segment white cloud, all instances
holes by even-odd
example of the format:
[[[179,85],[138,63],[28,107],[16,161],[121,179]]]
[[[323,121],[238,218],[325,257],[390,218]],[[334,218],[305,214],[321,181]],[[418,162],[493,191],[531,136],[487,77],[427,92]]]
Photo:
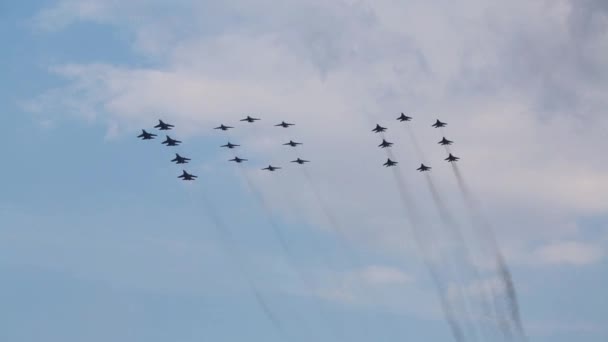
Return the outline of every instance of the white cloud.
[[[535,255],[540,263],[552,265],[561,265],[561,264],[577,266],[593,264],[601,260],[604,255],[604,251],[600,246],[588,243],[573,241],[559,241],[543,246],[537,249]]]

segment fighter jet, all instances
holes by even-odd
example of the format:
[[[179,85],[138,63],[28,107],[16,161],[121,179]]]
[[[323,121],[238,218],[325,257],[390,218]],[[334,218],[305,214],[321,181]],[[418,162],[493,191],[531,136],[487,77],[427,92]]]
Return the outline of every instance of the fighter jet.
[[[191,181],[195,180],[198,176],[191,174],[187,173],[184,169],[182,175],[178,176],[178,178],[182,178],[182,180],[187,181]]]
[[[243,159],[235,156],[233,159],[232,159],[228,161],[232,161],[238,163],[242,163],[243,161],[247,161],[247,159]]]
[[[386,131],[387,128],[383,127],[378,124],[377,124],[375,128],[371,131],[377,133],[378,133]]]
[[[184,164],[191,160],[190,158],[183,157],[176,153],[176,157],[175,158],[171,160],[171,162],[175,162],[177,164]]]
[[[289,128],[287,127],[292,126],[295,124],[289,123],[284,122],[286,121],[282,121],[282,122],[274,126],[278,127]]]
[[[431,126],[437,128],[444,127],[448,124],[440,121],[441,120],[436,120],[436,122]]]
[[[239,145],[230,143],[229,141],[227,144],[220,146],[221,147],[225,147],[231,149],[235,148],[236,147],[241,146]]]
[[[302,164],[309,162],[308,160],[304,160],[300,158],[295,159],[297,160],[290,161],[293,163],[297,163],[301,165]]]
[[[427,166],[426,166],[423,164],[422,163],[420,167],[415,170],[417,170],[421,172],[428,171],[432,168]]]
[[[444,137],[443,138],[439,143],[438,141],[438,144],[445,145],[450,145],[454,142],[449,140]]]
[[[222,124],[221,125],[213,129],[217,129],[221,130],[226,131],[229,129],[234,128],[230,126],[226,126]]]
[[[408,116],[407,117],[404,113],[400,113],[402,114],[397,118],[397,120],[402,122],[407,121],[411,121],[412,117]]]
[[[165,123],[161,120],[159,120],[159,123],[153,128],[158,128],[160,130],[169,130],[175,126],[170,124]]]
[[[391,167],[396,165],[399,163],[395,161],[392,161],[389,157],[386,162],[382,165],[386,167]]]
[[[182,142],[178,140],[175,140],[171,138],[167,135],[166,138],[166,140],[162,142],[162,144],[166,144],[166,146],[176,146],[180,144]]]
[[[378,146],[378,147],[385,148],[391,147],[394,144],[390,142],[389,142],[384,139],[383,139],[381,144],[379,145]]]
[[[448,157],[443,160],[445,160],[449,162],[455,162],[459,160],[461,158],[454,156],[450,153]]]
[[[297,145],[301,145],[302,143],[295,142],[291,140],[287,143],[286,143],[282,145],[287,146],[296,147]]]
[[[281,167],[275,167],[271,165],[268,166],[268,167],[261,169],[263,170],[267,170],[272,172],[278,169],[281,169]]]
[[[157,134],[149,133],[142,129],[142,133],[136,137],[143,139],[141,140],[149,140],[154,139],[154,138],[156,135]]]
[[[246,118],[239,120],[242,121],[246,121],[250,123],[254,123],[253,122],[261,119],[258,118],[254,118],[250,116],[247,116]]]

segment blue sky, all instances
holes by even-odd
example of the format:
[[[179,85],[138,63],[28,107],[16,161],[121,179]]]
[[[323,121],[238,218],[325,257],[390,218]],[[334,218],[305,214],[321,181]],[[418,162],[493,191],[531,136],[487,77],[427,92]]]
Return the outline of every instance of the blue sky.
[[[414,117],[411,128],[433,170],[432,178],[454,219],[464,230],[470,227],[465,205],[437,142],[443,133],[452,140],[464,174],[494,230],[514,277],[526,331],[532,341],[606,341],[608,304],[603,292],[608,277],[605,257],[608,240],[608,162],[602,155],[608,124],[605,93],[608,88],[608,9],[602,1],[514,1],[504,4],[467,0],[456,5],[440,1],[290,1],[166,2],[158,1],[62,0],[0,5],[0,38],[5,47],[0,59],[0,110],[5,124],[0,212],[0,338],[4,341],[196,341],[211,339],[226,341],[339,340],[361,341],[399,339],[454,340],[440,310],[438,297],[414,243],[390,171],[381,167],[387,155],[376,147],[380,139],[369,131],[377,122],[387,126],[402,176],[408,182],[435,253],[454,257],[454,246],[439,218],[423,177],[414,170],[421,158],[395,119],[402,110]],[[151,129],[159,117],[177,125],[171,135],[185,142],[174,151],[156,140],[143,142],[135,138],[141,128]],[[466,235],[485,284],[501,285],[480,237]],[[480,297],[464,260],[455,257],[455,268],[465,274],[449,287],[466,292],[474,303]],[[168,162],[176,151],[193,159],[187,169],[200,177],[193,185],[175,179],[182,169]],[[282,337],[264,314],[250,284],[255,286],[285,330]],[[490,341],[503,341],[494,322],[469,318],[468,324],[487,327]],[[292,257],[286,257],[271,227],[273,223],[285,234]],[[297,156],[312,160],[306,175],[288,162]],[[247,185],[247,178],[259,189],[270,212],[268,216]],[[241,170],[225,161],[235,154],[251,159]],[[270,162],[285,167],[274,175],[258,170]],[[287,150],[280,144],[290,139],[305,142],[296,151]],[[218,148],[228,140],[244,145],[233,153]],[[220,123],[235,125],[236,129],[225,134],[211,129]],[[248,113],[264,120],[251,125],[237,122]],[[437,118],[450,123],[442,133],[429,126]],[[298,125],[285,131],[271,126],[284,119]],[[342,230],[338,234],[322,210],[330,211]],[[227,241],[221,229],[228,229],[233,240]],[[458,311],[458,319],[467,322],[465,311]]]

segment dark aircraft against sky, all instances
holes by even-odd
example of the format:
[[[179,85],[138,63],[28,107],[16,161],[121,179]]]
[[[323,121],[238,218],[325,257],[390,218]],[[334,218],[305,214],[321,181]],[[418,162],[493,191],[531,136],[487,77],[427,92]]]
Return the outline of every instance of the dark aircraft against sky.
[[[401,114],[397,119],[397,120],[402,122],[407,121],[411,121],[412,117],[408,116],[403,113],[401,113]]]
[[[377,124],[375,128],[372,131],[372,132],[379,133],[386,131],[387,128],[383,127],[378,124]]]
[[[388,167],[396,166],[399,163],[395,161],[392,161],[389,157],[386,162],[383,165],[383,166]]]
[[[175,162],[177,164],[184,164],[188,163],[188,161],[192,160],[189,158],[183,157],[176,153],[175,158],[171,160],[171,162]]]
[[[275,125],[276,127],[280,127],[287,128],[290,126],[291,126],[295,125],[291,123],[285,123],[287,122],[283,121],[280,123]]]
[[[232,149],[236,147],[241,146],[239,145],[230,143],[229,141],[227,144],[221,146],[219,147],[223,147],[227,148]]]
[[[391,147],[394,144],[390,142],[389,142],[384,139],[383,139],[381,144],[379,145],[378,146],[378,147],[385,148]]]
[[[431,126],[437,128],[444,127],[448,124],[447,123],[441,122],[441,121],[437,119],[435,123]]]
[[[168,124],[164,122],[161,120],[159,120],[159,123],[153,128],[158,128],[160,130],[169,130],[173,128],[174,126],[175,125]]]
[[[445,160],[449,162],[455,162],[459,160],[461,158],[454,156],[450,153],[448,157],[443,160]]]
[[[289,142],[283,144],[284,146],[288,146],[295,147],[298,145],[302,145],[302,143],[292,141],[291,139]]]
[[[255,118],[250,116],[247,116],[246,118],[239,120],[243,122],[245,121],[250,123],[254,123],[252,122],[260,120],[259,118]]]
[[[157,134],[149,133],[142,129],[142,133],[136,137],[143,139],[141,140],[149,140],[154,139],[154,138],[156,135]]]
[[[441,141],[440,141],[437,143],[445,146],[446,145],[450,145],[454,142],[449,140],[444,137],[443,137]]]
[[[301,165],[302,164],[310,162],[308,160],[304,160],[300,158],[295,159],[297,160],[290,161],[293,163],[297,163]]]
[[[428,166],[426,166],[423,164],[422,163],[420,167],[415,170],[417,170],[421,172],[423,172],[431,170],[432,168]]]
[[[263,170],[271,171],[272,172],[276,170],[281,169],[281,167],[277,167],[270,165],[269,166],[262,169]]]
[[[178,146],[181,142],[181,141],[170,138],[167,134],[166,139],[166,140],[161,143],[164,144],[167,146]]]
[[[213,128],[217,130],[227,131],[229,129],[234,128],[234,127],[223,125],[225,124],[221,124],[220,126]]]
[[[229,160],[230,161],[232,161],[237,163],[241,163],[245,161],[247,161],[247,159],[240,158],[236,156],[234,158]]]
[[[178,176],[178,178],[182,178],[182,180],[187,181],[191,181],[195,180],[198,176],[191,174],[190,174],[184,170],[183,171],[182,175]]]

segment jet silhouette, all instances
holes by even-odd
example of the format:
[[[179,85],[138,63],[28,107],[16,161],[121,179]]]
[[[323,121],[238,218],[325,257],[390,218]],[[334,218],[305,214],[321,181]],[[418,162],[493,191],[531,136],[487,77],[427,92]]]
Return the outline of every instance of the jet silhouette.
[[[261,169],[263,170],[267,170],[272,172],[278,169],[281,169],[281,167],[276,167],[269,165],[268,167]]]
[[[443,138],[439,143],[438,141],[438,144],[445,145],[450,145],[454,142],[449,140],[444,137]]]
[[[417,170],[421,172],[428,171],[432,168],[427,166],[426,166],[423,164],[422,163],[420,167],[415,170]]]
[[[378,133],[386,131],[386,128],[381,126],[378,123],[375,128],[371,131],[377,133]]]
[[[402,114],[397,118],[397,120],[402,122],[407,121],[411,121],[412,117],[408,116],[407,117],[404,113],[400,113]]]
[[[158,128],[160,130],[169,130],[175,126],[170,124],[165,123],[161,120],[159,120],[159,123],[153,128]]]
[[[182,180],[186,181],[190,181],[195,180],[198,176],[191,174],[187,173],[184,169],[182,175],[178,176],[178,178],[182,178]]]
[[[302,164],[309,162],[308,160],[304,160],[300,158],[295,159],[297,160],[290,161],[293,163],[297,163],[301,165]]]
[[[399,163],[395,161],[392,161],[390,158],[382,165],[386,167],[391,167],[396,165]]]
[[[241,146],[239,145],[230,143],[229,141],[227,144],[220,146],[221,147],[225,147],[231,149],[235,148],[236,147]]]
[[[189,158],[183,157],[176,153],[176,157],[175,158],[171,160],[171,162],[175,162],[177,164],[184,164],[188,163],[188,161],[192,160]]]
[[[287,146],[296,147],[297,145],[301,145],[302,143],[295,142],[291,140],[287,143],[286,143],[282,145]]]
[[[431,126],[437,128],[444,127],[448,124],[440,121],[441,120],[436,120],[436,122]]]
[[[250,116],[247,116],[246,118],[239,120],[242,121],[246,121],[250,123],[254,123],[253,122],[261,119],[258,118],[254,118]]]
[[[450,153],[448,157],[443,160],[445,160],[449,162],[455,162],[459,160],[461,158],[454,156]]]
[[[232,159],[228,161],[232,161],[238,163],[242,163],[243,161],[247,161],[247,159],[243,159],[235,156],[233,159]]]
[[[228,130],[229,129],[234,128],[230,126],[226,126],[222,124],[221,125],[213,129],[218,129],[224,131]]]
[[[384,139],[383,139],[381,144],[379,145],[378,146],[378,147],[385,148],[391,147],[394,144],[390,142],[389,142]]]
[[[142,129],[142,133],[136,137],[143,139],[141,140],[149,140],[154,139],[154,138],[156,135],[157,134],[149,133]]]
[[[175,140],[171,138],[167,135],[166,138],[166,140],[161,143],[164,144],[167,146],[176,146],[180,144],[182,142],[178,140]]]
[[[276,127],[280,127],[287,128],[290,126],[291,126],[295,125],[291,123],[285,123],[287,122],[283,121],[280,123],[275,125]]]

